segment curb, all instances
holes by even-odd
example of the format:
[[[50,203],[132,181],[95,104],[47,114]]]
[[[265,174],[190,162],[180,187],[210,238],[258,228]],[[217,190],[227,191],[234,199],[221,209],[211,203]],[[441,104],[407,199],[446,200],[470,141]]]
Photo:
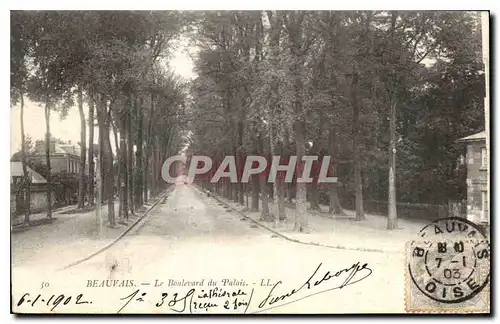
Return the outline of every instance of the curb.
[[[329,248],[334,249],[356,251],[376,253],[400,253],[395,251],[386,251],[379,249],[357,248],[350,248],[345,246],[337,245],[330,245],[312,242],[306,242],[296,239],[292,238],[281,233],[249,217],[244,213],[238,210],[232,206],[228,204],[216,195],[212,193],[210,197],[212,197],[221,203],[230,208],[242,216],[246,219],[267,230],[280,237],[292,242],[305,245],[313,246],[317,246]],[[203,189],[197,185],[195,185],[197,189],[203,193]]]
[[[157,206],[159,202],[166,198],[173,189],[173,185],[172,187],[168,188],[164,194],[158,199],[145,211],[143,215],[136,220],[121,234],[114,240],[98,250],[89,255],[88,256],[71,263],[63,268],[59,269],[59,271],[64,270],[82,263],[105,251],[115,244],[131,231],[138,223],[146,217],[153,208]]]
[[[66,206],[63,206],[56,209],[52,210],[52,215],[57,215],[62,213],[68,210],[70,210],[74,208],[76,208],[77,205],[70,205]],[[11,229],[22,228],[25,226],[24,220],[20,222],[14,224],[14,222],[11,218]],[[49,219],[46,217],[46,213],[45,212],[45,217],[39,219]],[[24,217],[22,214],[20,218],[24,219]],[[57,217],[53,217],[53,219],[57,219]],[[37,214],[41,214],[39,213],[34,213]],[[30,222],[32,222],[31,219]]]

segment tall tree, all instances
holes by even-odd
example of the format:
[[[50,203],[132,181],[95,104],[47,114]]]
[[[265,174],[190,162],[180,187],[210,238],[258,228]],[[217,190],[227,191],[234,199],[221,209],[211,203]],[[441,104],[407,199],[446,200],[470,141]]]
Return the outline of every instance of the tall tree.
[[[85,115],[83,109],[83,90],[79,85],[78,90],[78,107],[80,118],[81,123],[80,136],[80,164],[79,191],[78,208],[84,209],[85,205],[85,199],[86,193],[85,186],[86,188],[85,179],[86,157],[86,122]],[[92,143],[89,144],[92,145]]]
[[[28,78],[28,72],[26,60],[29,56],[32,43],[32,36],[29,31],[31,22],[30,15],[25,12],[19,11],[11,11],[11,106],[20,103],[20,117],[21,147],[21,157],[23,176],[22,189],[23,187],[25,205],[24,207],[25,223],[29,223],[30,219],[31,183],[31,177],[28,172],[27,165],[27,155],[26,140],[24,124],[24,99]]]

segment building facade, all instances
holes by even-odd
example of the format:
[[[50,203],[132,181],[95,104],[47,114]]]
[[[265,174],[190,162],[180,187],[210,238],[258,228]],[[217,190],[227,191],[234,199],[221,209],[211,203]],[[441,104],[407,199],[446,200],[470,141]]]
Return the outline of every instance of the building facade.
[[[20,213],[24,212],[24,206],[27,206],[26,201],[27,195],[25,191],[21,190],[22,188],[21,184],[24,177],[22,166],[22,162],[15,161],[11,163],[11,216],[14,216]],[[48,205],[47,195],[48,189],[46,179],[38,173],[27,166],[27,170],[30,177],[30,208],[31,212],[39,212],[47,209]],[[56,200],[55,193],[52,191],[52,205],[54,206]]]
[[[51,172],[53,173],[66,172],[72,174],[79,174],[80,168],[80,150],[79,146],[72,145],[71,143],[67,144],[57,144],[55,141],[51,141],[50,154]],[[37,141],[35,145],[35,150],[34,155],[30,156],[30,160],[45,164],[46,162],[45,149],[46,151],[45,141]],[[85,168],[85,173],[88,174],[88,167]]]
[[[490,218],[488,178],[488,157],[486,143],[486,134],[484,131],[461,139],[458,141],[466,144],[466,156],[465,160],[467,167],[467,219],[477,224],[490,225]]]

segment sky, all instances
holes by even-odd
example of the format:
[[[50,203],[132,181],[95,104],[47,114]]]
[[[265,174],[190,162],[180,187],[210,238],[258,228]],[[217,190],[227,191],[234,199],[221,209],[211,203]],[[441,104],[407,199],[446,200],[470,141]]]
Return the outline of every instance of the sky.
[[[51,134],[55,137],[65,141],[70,141],[76,145],[80,139],[80,118],[77,106],[71,108],[67,117],[62,120],[57,112],[51,112],[50,122]],[[30,136],[33,142],[44,139],[45,133],[45,126],[44,106],[25,98],[24,109],[24,126],[26,136]],[[173,55],[169,62],[170,67],[178,74],[186,79],[192,79],[196,76],[193,71],[193,62],[190,56],[186,52],[187,48],[185,43],[179,42]],[[11,143],[10,154],[20,151],[21,147],[20,116],[20,110],[19,105],[11,108]],[[84,113],[88,118],[88,106],[84,103]],[[95,133],[95,142],[97,142],[97,127]],[[114,152],[115,150],[113,138],[111,141]],[[88,143],[88,129],[87,131],[87,145]],[[193,50],[189,49],[190,53]]]

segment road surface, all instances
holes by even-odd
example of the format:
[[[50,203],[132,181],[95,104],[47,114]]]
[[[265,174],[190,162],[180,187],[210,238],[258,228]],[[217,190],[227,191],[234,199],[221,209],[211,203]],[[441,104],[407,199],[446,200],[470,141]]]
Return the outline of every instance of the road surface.
[[[126,313],[347,313],[372,312],[404,312],[404,282],[405,268],[403,255],[343,250],[298,244],[276,236],[225,207],[193,186],[181,184],[176,186],[165,201],[161,203],[127,235],[106,251],[83,263],[58,273],[16,284],[15,293],[32,292],[29,296],[32,301],[41,290],[43,294],[34,306],[22,303],[18,310],[24,311],[65,312]],[[64,295],[54,308],[54,301],[45,302],[52,296]],[[89,302],[76,304],[75,300],[81,294],[80,301]],[[74,260],[60,260],[61,266]],[[72,297],[65,306],[64,302],[68,296]]]

